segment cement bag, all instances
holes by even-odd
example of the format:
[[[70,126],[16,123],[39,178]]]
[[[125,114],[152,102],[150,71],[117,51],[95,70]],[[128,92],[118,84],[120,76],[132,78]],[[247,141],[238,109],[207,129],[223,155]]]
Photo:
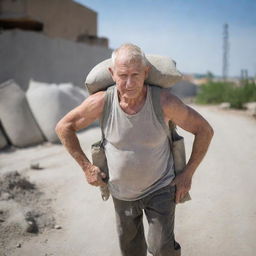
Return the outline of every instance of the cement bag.
[[[6,133],[12,144],[18,147],[23,147],[38,144],[44,141],[44,138],[32,114],[27,102],[25,94],[16,83],[12,80],[8,80],[0,85],[0,117],[2,125]]]
[[[5,148],[3,147],[7,146],[8,143],[0,127],[0,149]]]
[[[29,86],[27,93],[27,98],[32,112],[41,129],[47,140],[54,143],[59,142],[59,138],[55,132],[56,125],[61,118],[68,112],[80,104],[82,101],[77,99],[74,95],[63,90],[55,84],[50,84],[42,83],[31,80]]]
[[[74,97],[80,102],[82,102],[88,97],[88,93],[84,90],[70,83],[64,83],[66,84],[61,84],[60,83],[59,88],[68,94],[72,95],[72,97]]]
[[[149,72],[149,75],[145,82],[151,84],[157,85],[164,88],[169,88],[182,79],[182,75],[176,68],[176,63],[170,58],[162,56],[154,55],[145,55],[148,61],[151,68]],[[91,70],[87,76],[85,83],[89,93],[92,94],[98,91],[103,90],[110,86],[115,83],[114,82],[108,69],[111,65],[111,59],[106,59],[108,60],[103,61],[97,65]]]

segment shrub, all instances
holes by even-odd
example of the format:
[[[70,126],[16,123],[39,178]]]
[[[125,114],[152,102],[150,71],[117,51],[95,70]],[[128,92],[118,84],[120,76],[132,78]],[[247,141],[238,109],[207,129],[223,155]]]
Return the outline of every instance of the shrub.
[[[247,102],[256,101],[256,84],[251,82],[247,82],[245,85],[238,87],[235,85],[231,83],[223,82],[209,82],[208,84],[202,85],[196,99],[196,102],[200,104],[215,104],[223,102],[230,102],[232,108],[239,108],[239,109],[243,108],[243,104]]]

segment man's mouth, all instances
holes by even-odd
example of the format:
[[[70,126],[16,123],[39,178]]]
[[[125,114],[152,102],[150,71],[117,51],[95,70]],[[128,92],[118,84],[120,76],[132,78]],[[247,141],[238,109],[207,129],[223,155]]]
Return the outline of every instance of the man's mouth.
[[[129,89],[125,91],[131,92],[137,90],[135,89]]]

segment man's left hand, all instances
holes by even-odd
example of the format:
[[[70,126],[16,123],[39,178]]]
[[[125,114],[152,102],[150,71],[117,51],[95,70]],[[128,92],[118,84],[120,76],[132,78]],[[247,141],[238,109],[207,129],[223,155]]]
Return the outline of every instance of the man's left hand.
[[[181,199],[185,196],[188,191],[190,190],[192,182],[192,176],[185,172],[183,172],[181,173],[175,177],[175,179],[171,182],[170,186],[176,185],[176,200],[175,198],[176,203],[179,203]]]

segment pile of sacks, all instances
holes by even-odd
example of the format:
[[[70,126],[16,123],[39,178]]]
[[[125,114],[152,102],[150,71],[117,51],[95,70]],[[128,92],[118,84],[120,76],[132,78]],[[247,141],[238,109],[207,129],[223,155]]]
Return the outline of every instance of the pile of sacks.
[[[31,80],[27,92],[21,90],[14,80],[8,80],[0,85],[0,120],[1,124],[0,129],[0,149],[4,147],[9,143],[18,147],[24,147],[39,144],[47,140],[47,141],[58,144],[59,140],[55,132],[55,127],[58,121],[68,112],[83,102],[87,95],[87,93],[83,90],[70,84],[59,84],[61,85],[41,83]]]

